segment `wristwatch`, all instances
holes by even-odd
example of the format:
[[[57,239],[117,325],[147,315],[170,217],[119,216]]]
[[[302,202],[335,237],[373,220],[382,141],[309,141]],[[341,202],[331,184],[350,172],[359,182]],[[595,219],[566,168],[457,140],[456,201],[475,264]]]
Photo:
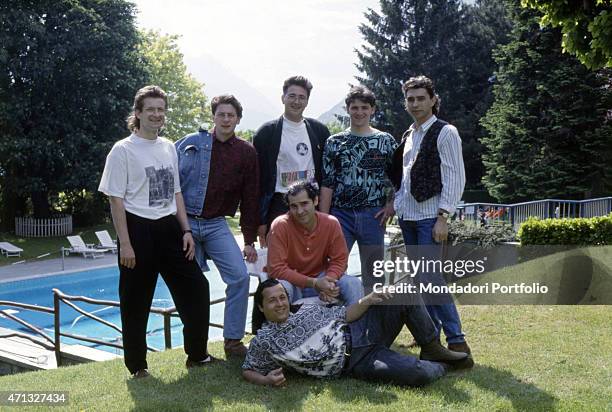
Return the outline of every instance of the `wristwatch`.
[[[185,229],[184,231],[183,229],[183,234],[189,233],[193,233],[191,229]]]

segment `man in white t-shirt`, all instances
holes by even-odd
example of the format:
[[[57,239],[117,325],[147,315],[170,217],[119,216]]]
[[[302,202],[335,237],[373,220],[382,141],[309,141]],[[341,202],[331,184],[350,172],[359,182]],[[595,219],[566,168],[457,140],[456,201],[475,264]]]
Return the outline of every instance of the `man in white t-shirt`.
[[[330,133],[326,126],[314,119],[303,117],[303,113],[308,104],[310,93],[313,87],[310,81],[302,76],[293,76],[284,81],[282,99],[285,109],[283,115],[279,118],[266,123],[259,128],[253,138],[253,143],[258,154],[260,173],[260,225],[258,231],[260,245],[266,246],[265,236],[273,220],[277,217],[286,213],[288,208],[284,201],[284,195],[291,184],[300,181],[307,180],[316,181],[320,187],[322,179],[322,155],[325,142]]]
[[[118,239],[120,279],[119,290],[125,365],[135,379],[149,376],[146,359],[146,332],[149,313],[159,272],[170,290],[184,327],[184,348],[188,356],[186,366],[203,366],[215,360],[207,352],[207,344],[209,324],[209,284],[194,258],[194,243],[187,218],[179,181],[177,154],[173,144],[167,139],[158,136],[158,131],[164,124],[167,105],[167,95],[159,86],[146,86],[138,91],[135,97],[132,115],[128,119],[128,129],[132,132],[130,136],[115,143],[107,157],[104,170],[98,190],[109,196],[112,216]]]

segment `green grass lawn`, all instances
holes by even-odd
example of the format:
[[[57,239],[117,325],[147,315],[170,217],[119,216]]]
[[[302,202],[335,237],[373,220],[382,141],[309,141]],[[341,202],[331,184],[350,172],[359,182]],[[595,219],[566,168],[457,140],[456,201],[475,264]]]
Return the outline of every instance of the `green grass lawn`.
[[[121,360],[62,368],[57,370],[0,377],[0,390],[56,390],[69,392],[70,402],[67,409],[95,411],[124,410],[183,411],[208,409],[258,411],[314,410],[319,411],[445,411],[449,410],[510,411],[612,411],[612,310],[610,306],[461,306],[460,311],[476,363],[473,370],[452,373],[428,387],[417,389],[359,381],[354,379],[321,380],[289,375],[287,384],[280,388],[266,388],[249,384],[240,377],[240,362],[232,361],[189,372],[183,366],[185,357],[180,349],[148,355],[152,377],[138,381],[130,380]],[[211,353],[222,357],[222,344],[211,344]],[[395,343],[407,343],[411,339],[405,331]],[[21,406],[13,410],[30,410]]]
[[[65,236],[45,238],[28,238],[18,237],[11,233],[0,233],[0,241],[5,241],[10,242],[24,250],[21,255],[21,258],[0,256],[0,266],[11,264],[18,261],[25,260],[29,261],[34,260],[39,256],[45,254],[50,253],[50,255],[39,258],[43,259],[60,258],[60,248],[70,246]],[[75,228],[72,234],[81,236],[86,243],[98,244],[98,240],[95,234],[96,231],[104,230],[108,230],[114,240],[116,236],[113,224],[109,222],[105,224],[82,228]],[[227,221],[233,233],[239,233],[238,218],[228,218]]]

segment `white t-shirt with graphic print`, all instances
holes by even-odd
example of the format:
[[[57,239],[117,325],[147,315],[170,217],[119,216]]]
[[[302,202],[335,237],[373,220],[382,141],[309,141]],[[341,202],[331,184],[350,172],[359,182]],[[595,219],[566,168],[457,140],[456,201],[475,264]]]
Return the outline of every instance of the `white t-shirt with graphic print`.
[[[178,171],[178,159],[174,145],[167,138],[159,137],[154,140],[145,139],[133,134],[128,137],[116,142],[107,156],[104,170],[98,190],[110,196],[123,198],[126,211],[141,217],[154,220],[176,213],[175,193],[181,192]]]
[[[301,180],[315,180],[315,170],[311,146],[304,120],[298,123],[291,121],[284,116],[281,140],[277,162],[277,178],[275,192],[282,193],[286,193],[289,186],[296,181]]]

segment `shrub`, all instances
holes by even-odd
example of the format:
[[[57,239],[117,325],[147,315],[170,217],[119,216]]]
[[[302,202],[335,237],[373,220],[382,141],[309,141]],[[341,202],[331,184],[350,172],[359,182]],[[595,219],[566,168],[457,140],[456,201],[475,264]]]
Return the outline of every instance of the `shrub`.
[[[514,240],[515,234],[511,225],[504,222],[497,222],[484,226],[472,221],[464,221],[456,220],[449,223],[449,241],[452,245],[456,245],[462,242],[471,241],[475,242],[478,246],[487,249],[492,247],[500,243]]]
[[[612,245],[612,214],[602,217],[562,219],[548,219],[530,218],[522,224],[518,232],[518,236],[522,245]]]
[[[502,242],[513,241],[515,236],[512,226],[504,222],[497,222],[486,226],[482,226],[476,222],[453,220],[449,224],[448,242],[454,246],[461,242],[472,241],[480,247],[487,249]],[[399,244],[403,244],[403,238],[401,232],[397,232],[392,238],[390,242],[391,246]]]

